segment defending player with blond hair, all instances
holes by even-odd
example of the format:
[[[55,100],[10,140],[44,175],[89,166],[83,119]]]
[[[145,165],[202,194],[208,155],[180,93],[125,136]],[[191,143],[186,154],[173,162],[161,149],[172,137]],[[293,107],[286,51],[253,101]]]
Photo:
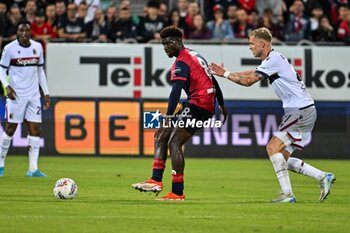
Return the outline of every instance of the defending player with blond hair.
[[[272,49],[272,36],[270,32],[267,28],[263,27],[253,30],[249,36],[250,49],[254,57],[260,58],[263,62],[256,69],[242,72],[232,72],[227,70],[221,65],[212,63],[210,67],[214,74],[225,78],[240,85],[246,86],[250,86],[262,79],[267,79],[277,95],[283,103],[284,113],[282,123],[279,125],[278,130],[270,140],[266,147],[267,152],[272,163],[282,191],[281,195],[276,199],[271,202],[297,202],[293,193],[288,171],[289,170],[311,177],[319,181],[321,189],[320,201],[323,202],[330,192],[331,185],[335,180],[334,174],[322,171],[312,166],[297,158],[289,156],[297,149],[302,149],[307,142],[311,140],[311,133],[317,117],[316,109],[312,98],[299,75],[284,55]]]

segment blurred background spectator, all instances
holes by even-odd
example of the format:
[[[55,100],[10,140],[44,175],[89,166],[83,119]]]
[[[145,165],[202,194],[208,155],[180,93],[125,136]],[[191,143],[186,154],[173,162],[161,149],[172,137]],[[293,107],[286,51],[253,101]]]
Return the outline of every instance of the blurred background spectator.
[[[285,39],[288,41],[299,41],[304,39],[306,40],[310,40],[311,38],[311,34],[310,19],[305,13],[305,8],[303,2],[300,0],[295,0],[291,6],[290,9],[290,14],[289,19],[286,23],[286,30]]]
[[[5,27],[4,37],[10,40],[10,41],[16,39],[16,27],[18,23],[22,18],[22,17],[19,6],[17,4],[13,4],[10,8],[8,13],[7,16],[6,29]]]
[[[248,17],[247,12],[242,8],[238,8],[236,14],[237,19],[236,23],[234,23],[233,27],[234,35],[236,38],[247,39],[249,35],[252,30],[252,25],[250,25],[248,21]]]
[[[50,24],[46,22],[45,18],[45,14],[43,10],[40,10],[36,12],[34,21],[32,24],[32,38],[41,42],[45,51],[46,44],[49,40],[57,37],[56,32],[55,32]]]
[[[84,21],[80,18],[77,18],[77,5],[74,3],[69,3],[67,6],[67,15],[59,22],[58,27],[58,34],[60,38],[67,39],[67,40],[72,42],[83,41],[86,37],[86,29]]]
[[[225,41],[229,41],[234,39],[234,35],[232,29],[232,28],[228,20],[224,19],[224,10],[222,6],[218,4],[214,6],[212,10],[213,10],[214,20],[209,21],[207,24],[208,29],[211,31],[212,37],[213,39]]]
[[[318,27],[316,30],[312,31],[312,37],[313,41],[326,41],[324,42],[331,41],[335,41],[336,37],[335,36],[334,28],[332,27],[328,18],[326,15],[322,15],[319,20]]]
[[[0,0],[0,47],[16,38],[16,25],[22,18],[31,21],[35,27],[36,38],[41,41],[40,34],[46,41],[105,42],[131,42],[146,43],[152,40],[159,40],[159,31],[169,25],[175,25],[184,30],[184,39],[199,40],[203,39],[210,40],[234,41],[238,39],[247,39],[252,29],[263,26],[270,29],[275,39],[289,43],[294,43],[304,40],[328,42],[349,43],[349,12],[350,0],[199,0],[151,0],[145,1],[135,0],[5,0]],[[76,10],[70,9],[67,13],[67,7],[75,2]],[[44,11],[45,17],[43,22],[42,15]]]
[[[100,9],[100,0],[74,0],[75,3],[78,7],[80,4],[80,3],[84,2],[86,6],[86,15],[84,19],[84,23],[89,22],[93,20],[95,15],[95,11],[98,9]]]
[[[176,8],[175,8],[170,11],[166,24],[166,26],[176,26],[180,28],[185,32],[187,32],[185,20],[185,18],[180,16],[180,11]]]
[[[110,25],[102,11],[98,8],[97,8],[94,13],[94,19],[89,22],[86,25],[87,38],[91,40],[93,42],[107,42],[108,40],[108,35],[111,28],[111,25]]]
[[[160,4],[159,1],[155,0],[149,0],[147,4],[147,12],[145,17],[143,17],[140,23],[140,31],[139,35],[141,36],[139,41],[142,42],[147,42],[154,39],[159,40],[160,36],[159,32],[164,28],[165,24],[165,20],[161,17],[158,15],[159,11]]]
[[[207,28],[205,20],[203,15],[202,14],[198,14],[193,17],[193,27],[189,30],[188,35],[188,39],[196,40],[200,40],[205,39],[207,40],[212,38],[212,32]]]
[[[36,1],[34,0],[27,0],[26,2],[24,11],[25,15],[25,19],[32,23],[34,22],[35,18],[35,14],[37,10],[37,8]]]
[[[139,33],[138,26],[134,23],[132,19],[130,9],[127,7],[125,7],[120,9],[119,19],[115,22],[113,24],[111,28],[111,30],[109,34],[109,38],[114,42],[121,42],[121,41],[134,39],[134,42],[137,42],[136,39]]]

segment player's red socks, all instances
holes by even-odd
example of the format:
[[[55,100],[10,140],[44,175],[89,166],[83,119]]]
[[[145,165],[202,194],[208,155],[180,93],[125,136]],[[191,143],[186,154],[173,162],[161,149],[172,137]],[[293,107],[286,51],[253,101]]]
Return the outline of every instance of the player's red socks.
[[[177,195],[181,196],[183,195],[184,185],[184,175],[182,174],[172,174],[172,192],[176,194]]]
[[[154,159],[153,166],[152,179],[158,182],[161,182],[162,180],[163,174],[165,167],[165,163],[166,161],[164,160]]]

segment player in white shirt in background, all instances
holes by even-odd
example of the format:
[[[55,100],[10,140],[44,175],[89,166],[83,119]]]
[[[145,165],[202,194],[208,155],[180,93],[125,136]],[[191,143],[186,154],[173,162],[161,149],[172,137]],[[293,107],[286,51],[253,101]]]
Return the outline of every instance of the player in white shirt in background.
[[[27,177],[40,177],[47,176],[39,171],[38,167],[38,161],[40,145],[39,144],[41,129],[41,122],[42,120],[40,94],[39,85],[44,93],[44,110],[48,109],[51,103],[45,74],[43,66],[44,64],[43,50],[41,44],[30,39],[31,33],[31,25],[29,21],[21,21],[17,27],[17,39],[5,46],[0,62],[0,79],[7,91],[6,108],[5,114],[6,122],[5,130],[0,139],[0,176],[4,176],[4,162],[14,133],[15,133],[18,123],[26,122],[29,134],[28,139],[29,169],[27,173]],[[8,82],[7,71],[10,78]]]
[[[295,203],[296,199],[293,193],[288,172],[288,169],[295,172],[311,177],[319,181],[321,189],[320,201],[323,202],[330,192],[331,185],[335,180],[334,174],[322,171],[312,166],[297,158],[290,156],[295,149],[301,149],[311,138],[311,132],[314,126],[317,116],[316,109],[314,105],[314,101],[308,92],[300,77],[292,66],[282,54],[273,50],[271,46],[272,36],[269,30],[263,27],[253,30],[249,36],[250,49],[255,57],[261,58],[262,62],[258,69],[241,72],[231,72],[227,70],[221,65],[212,63],[210,67],[214,74],[228,79],[240,85],[246,86],[250,86],[262,79],[268,79],[277,96],[283,101],[284,114],[282,122],[279,126],[278,130],[270,140],[266,147],[267,152],[272,163],[281,187],[281,195],[276,199],[271,202],[288,202]]]

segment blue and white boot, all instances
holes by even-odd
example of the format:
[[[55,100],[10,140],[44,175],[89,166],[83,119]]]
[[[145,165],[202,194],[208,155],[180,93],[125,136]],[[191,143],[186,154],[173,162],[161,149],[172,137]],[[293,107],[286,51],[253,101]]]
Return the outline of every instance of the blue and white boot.
[[[3,177],[4,175],[4,167],[0,167],[0,177]]]
[[[270,202],[275,203],[296,203],[296,196],[295,198],[294,194],[285,194],[281,193],[279,197],[275,199],[274,199]]]
[[[37,169],[37,170],[33,172],[29,171],[27,172],[26,176],[29,177],[47,177],[47,175],[41,172],[39,172],[41,171]]]

